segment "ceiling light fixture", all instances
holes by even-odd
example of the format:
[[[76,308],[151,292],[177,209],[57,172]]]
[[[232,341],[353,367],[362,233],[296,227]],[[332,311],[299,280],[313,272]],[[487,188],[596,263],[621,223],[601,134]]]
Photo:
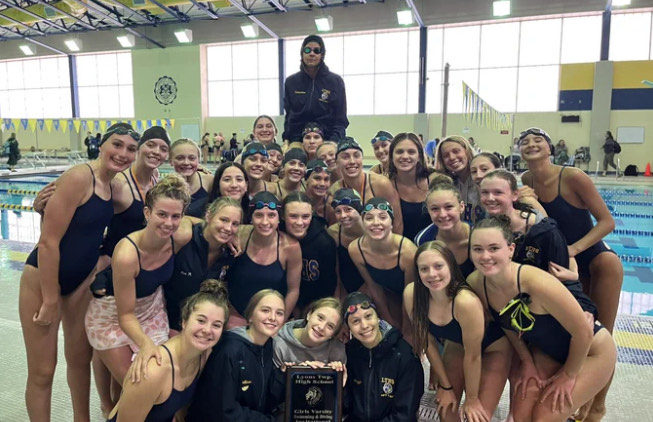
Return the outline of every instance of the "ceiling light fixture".
[[[407,10],[401,10],[397,11],[397,17],[399,25],[412,25],[413,23],[413,15],[411,10],[409,9],[405,9]]]
[[[193,30],[187,29],[182,29],[184,30],[179,30],[174,32],[174,34],[177,39],[179,43],[191,43],[193,38],[192,31]]]
[[[257,38],[259,34],[259,28],[257,25],[253,24],[249,23],[251,24],[245,24],[241,25],[241,31],[242,31],[245,38]]]
[[[620,7],[627,6],[631,5],[631,0],[612,0],[612,6],[615,7]]]
[[[19,48],[25,55],[30,56],[34,55],[35,53],[35,49],[32,47],[28,45],[21,45]]]
[[[128,34],[126,35],[118,36],[117,39],[122,47],[125,48],[129,48],[134,47],[135,43],[135,39],[134,35]]]
[[[500,17],[509,16],[511,13],[511,4],[510,0],[498,0],[493,2],[493,17]]]
[[[333,28],[333,19],[331,15],[323,17],[317,18],[315,20],[316,27],[318,32],[327,32],[332,30]]]
[[[78,40],[72,39],[68,39],[70,40],[65,40],[64,42],[67,48],[72,52],[79,52],[81,49],[81,42]]]

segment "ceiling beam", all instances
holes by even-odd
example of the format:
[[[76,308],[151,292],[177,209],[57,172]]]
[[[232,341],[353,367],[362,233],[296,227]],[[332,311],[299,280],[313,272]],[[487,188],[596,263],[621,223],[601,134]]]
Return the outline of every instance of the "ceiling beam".
[[[208,7],[196,0],[188,0],[195,6],[213,19],[219,19],[219,15],[217,14]]]
[[[323,0],[313,0],[313,1],[317,6],[321,7],[325,7],[325,4]]]
[[[422,19],[415,5],[413,0],[406,0],[406,2],[411,9],[416,21],[417,21],[420,27],[424,27],[424,24]]]
[[[231,0],[231,4],[240,11],[244,14],[252,21],[255,23],[272,37],[278,40],[280,37],[265,25],[257,18],[253,16],[251,11],[247,9],[243,6],[236,0]]]
[[[26,14],[39,20],[54,28],[58,29],[64,32],[68,32],[68,29],[62,26],[50,21],[46,18],[42,16],[36,14],[13,3],[7,0],[0,0],[0,3],[5,5],[5,6],[13,8],[20,11],[22,13]]]
[[[33,39],[29,37],[24,37],[25,40],[57,53],[63,55],[67,55],[69,54],[65,52],[54,47],[48,45],[39,41]]]
[[[7,20],[16,24],[28,30],[34,31],[40,35],[45,35],[45,33],[41,31],[37,28],[24,24],[24,23],[10,17],[3,14],[0,14],[0,18]]]
[[[190,20],[189,17],[179,12],[177,12],[169,7],[165,5],[157,0],[148,0],[162,10],[166,12],[181,22],[187,22]]]
[[[54,6],[54,4],[50,4],[42,0],[30,0],[37,3],[54,9],[58,12],[74,20],[78,24],[86,28],[92,30],[97,29],[92,25],[69,13],[59,8]]]
[[[287,9],[277,0],[268,0],[268,2],[275,6],[279,11],[283,12],[287,12]]]
[[[146,16],[120,2],[116,0],[106,0],[110,3],[114,5],[114,7],[123,8],[133,13],[132,15],[126,16],[124,15],[120,17],[126,17],[130,19],[132,16],[136,16],[141,22],[151,24],[154,22],[149,16]],[[106,5],[102,3],[97,0],[93,0],[97,5],[106,9],[110,10]],[[90,4],[91,0],[88,0]],[[118,14],[115,11],[113,12]]]

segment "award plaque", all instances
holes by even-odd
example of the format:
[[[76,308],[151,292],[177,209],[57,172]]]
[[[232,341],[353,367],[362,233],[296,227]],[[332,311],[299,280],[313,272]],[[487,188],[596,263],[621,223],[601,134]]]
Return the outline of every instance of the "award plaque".
[[[289,367],[286,371],[287,376],[286,385],[285,422],[342,422],[342,373],[329,368],[314,369],[307,367]]]

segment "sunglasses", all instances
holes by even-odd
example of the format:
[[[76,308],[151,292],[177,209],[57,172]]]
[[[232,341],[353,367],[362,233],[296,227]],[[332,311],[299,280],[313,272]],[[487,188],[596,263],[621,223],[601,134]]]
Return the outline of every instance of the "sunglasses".
[[[140,140],[141,136],[139,133],[131,129],[124,128],[119,126],[105,133],[105,137],[107,138],[113,134],[122,135],[127,135],[131,136],[134,140],[138,142]]]
[[[528,304],[529,300],[525,300],[520,297],[511,300],[501,311],[499,315],[509,314],[511,327],[518,332],[520,336],[525,332],[533,330],[535,322],[535,318],[531,313]]]
[[[331,203],[331,207],[335,209],[336,207],[340,205],[344,205],[348,206],[354,203],[360,203],[360,199],[356,198],[352,198],[346,197],[339,200],[334,199]]]
[[[304,47],[303,52],[305,54],[310,54],[312,51],[314,54],[318,54],[318,55],[322,53],[322,49],[320,47],[316,47],[312,49],[309,47]]]
[[[281,205],[274,202],[268,202],[258,201],[253,204],[253,208],[256,210],[260,210],[266,207],[270,209],[271,210],[276,210],[281,207]]]
[[[375,309],[376,311],[376,308],[374,304],[368,301],[364,301],[357,305],[353,304],[348,307],[345,313],[345,321],[347,320],[348,316],[354,313],[359,309],[364,310],[371,308]]]

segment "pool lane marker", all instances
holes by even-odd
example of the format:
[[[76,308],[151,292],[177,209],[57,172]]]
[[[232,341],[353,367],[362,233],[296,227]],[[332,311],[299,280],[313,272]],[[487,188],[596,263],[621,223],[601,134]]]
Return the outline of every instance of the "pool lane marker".
[[[20,205],[12,204],[0,204],[0,209],[4,209],[18,211],[34,211],[34,210],[33,206]]]
[[[5,193],[16,195],[34,196],[38,195],[39,191],[31,190],[8,189],[7,189]]]

